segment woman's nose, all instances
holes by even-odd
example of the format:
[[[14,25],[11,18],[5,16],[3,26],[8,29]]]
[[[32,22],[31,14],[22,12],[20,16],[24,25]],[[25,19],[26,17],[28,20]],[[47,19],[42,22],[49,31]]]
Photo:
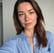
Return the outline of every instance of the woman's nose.
[[[30,17],[27,13],[25,16],[25,20],[27,21],[31,18]]]

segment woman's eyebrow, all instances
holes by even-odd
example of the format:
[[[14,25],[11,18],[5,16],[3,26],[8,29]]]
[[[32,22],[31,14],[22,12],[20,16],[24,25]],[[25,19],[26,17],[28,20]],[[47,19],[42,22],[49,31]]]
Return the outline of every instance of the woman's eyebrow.
[[[22,11],[18,11],[18,13],[25,13]]]
[[[35,10],[33,9],[29,9],[28,11]]]
[[[18,13],[24,13],[24,11],[20,11],[19,9]],[[26,10],[28,11],[32,11],[34,9],[28,9],[30,10]]]

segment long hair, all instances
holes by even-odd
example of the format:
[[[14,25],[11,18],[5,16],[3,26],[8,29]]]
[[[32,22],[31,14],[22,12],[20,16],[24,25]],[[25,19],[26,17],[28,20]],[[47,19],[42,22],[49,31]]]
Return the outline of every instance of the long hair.
[[[18,18],[18,14],[17,9],[18,5],[23,2],[29,2],[32,6],[37,14],[38,18],[37,19],[37,24],[35,25],[34,32],[35,33],[37,34],[37,40],[39,48],[42,44],[43,47],[46,47],[48,42],[46,35],[46,32],[42,23],[45,23],[43,15],[41,10],[39,6],[35,0],[17,0],[14,7],[13,18],[15,26],[17,33],[17,34],[21,33],[22,29],[23,30],[25,29],[22,27]]]

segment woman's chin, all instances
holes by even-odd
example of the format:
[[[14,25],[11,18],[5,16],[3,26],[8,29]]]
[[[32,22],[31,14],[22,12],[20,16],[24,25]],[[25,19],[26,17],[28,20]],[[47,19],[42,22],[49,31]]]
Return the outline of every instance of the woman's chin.
[[[30,26],[28,27],[26,27],[24,28],[30,30],[34,28],[35,27]]]

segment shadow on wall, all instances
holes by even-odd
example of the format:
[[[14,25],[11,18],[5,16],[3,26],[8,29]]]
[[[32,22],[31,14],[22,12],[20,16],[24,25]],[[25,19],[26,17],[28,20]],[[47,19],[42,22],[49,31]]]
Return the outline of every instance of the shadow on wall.
[[[0,3],[0,47],[3,43],[3,23],[2,12],[2,3]]]

